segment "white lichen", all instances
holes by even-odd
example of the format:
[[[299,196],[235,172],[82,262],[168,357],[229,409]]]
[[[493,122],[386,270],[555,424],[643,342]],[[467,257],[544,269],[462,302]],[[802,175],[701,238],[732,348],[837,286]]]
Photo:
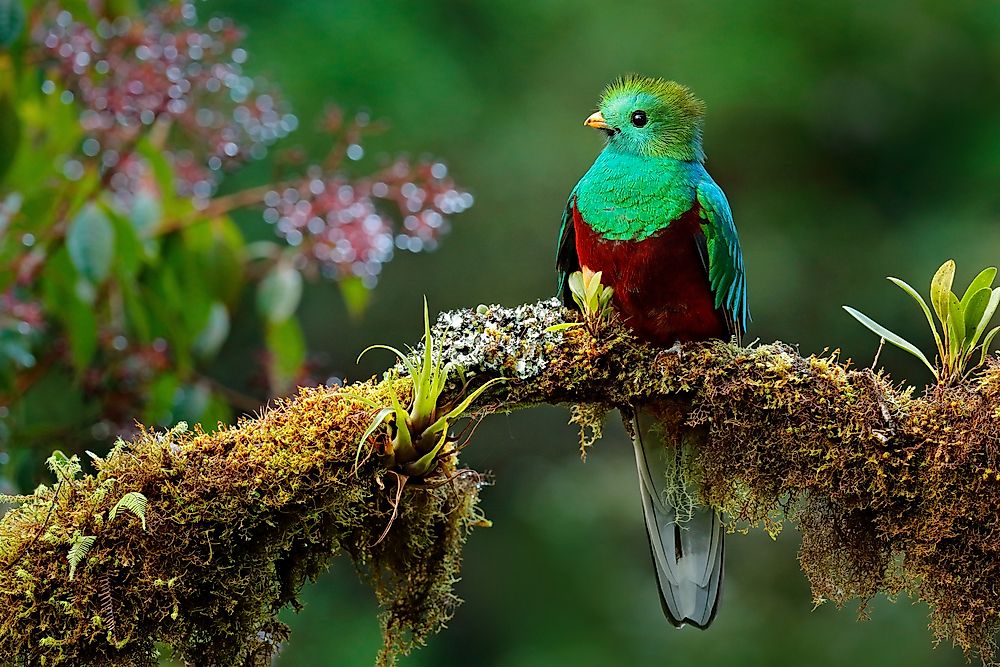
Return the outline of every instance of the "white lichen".
[[[563,307],[556,297],[531,304],[523,304],[513,308],[506,308],[498,305],[480,306],[474,310],[465,309],[441,313],[430,335],[439,341],[445,359],[461,368],[467,377],[485,372],[524,380],[538,376],[547,366],[548,354],[562,342],[562,333],[549,328],[565,322]]]

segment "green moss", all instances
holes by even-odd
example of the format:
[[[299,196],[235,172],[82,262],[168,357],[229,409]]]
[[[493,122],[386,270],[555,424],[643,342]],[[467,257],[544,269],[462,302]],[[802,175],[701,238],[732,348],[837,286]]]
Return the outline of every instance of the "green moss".
[[[609,406],[599,403],[578,403],[570,406],[570,418],[569,423],[576,425],[579,429],[580,454],[582,460],[586,461],[587,450],[598,440],[603,436],[603,424],[609,410]]]
[[[719,342],[685,347],[681,355],[671,355],[636,344],[614,324],[595,337],[579,329],[566,334],[570,344],[537,382],[515,391],[513,401],[595,401],[618,406],[645,400],[659,406],[664,427],[683,434],[697,433],[702,444],[691,464],[701,482],[701,500],[726,511],[732,531],[760,525],[773,536],[788,519],[803,533],[800,562],[817,602],[830,600],[839,606],[856,597],[864,604],[879,591],[892,596],[905,591],[931,605],[931,628],[936,638],[951,641],[988,662],[995,654],[995,636],[1000,626],[1000,540],[1000,392],[1000,367],[994,362],[969,384],[931,389],[916,399],[911,388],[894,385],[885,374],[866,369],[852,370],[835,355],[803,358],[782,343],[745,349]]]
[[[477,485],[467,474],[444,486],[415,485],[405,488],[401,512],[386,540],[374,545],[392,515],[380,468],[369,460],[353,475],[354,446],[366,425],[366,408],[355,398],[359,393],[374,401],[386,388],[369,382],[351,390],[308,389],[260,417],[208,436],[201,432],[158,434],[149,432],[121,447],[102,463],[98,475],[62,484],[58,497],[44,489],[0,521],[0,559],[15,566],[0,570],[0,656],[16,664],[77,665],[154,665],[157,643],[171,647],[175,656],[200,665],[264,664],[288,630],[275,619],[280,607],[297,604],[296,595],[304,582],[321,574],[334,556],[347,552],[363,570],[385,611],[386,643],[385,661],[419,643],[449,618],[456,602],[450,588],[458,576],[462,545],[469,529],[480,520]],[[124,493],[135,491],[148,497],[146,532],[137,520],[107,522],[106,515]],[[66,554],[76,534],[96,534],[95,544],[70,581]],[[112,493],[98,493],[112,480]]]
[[[370,380],[344,389],[311,388],[257,417],[211,434],[195,431],[147,432],[98,463],[99,473],[40,488],[0,520],[0,615],[0,659],[19,665],[154,665],[157,645],[196,665],[264,665],[289,632],[275,617],[283,606],[295,606],[302,583],[321,574],[336,555],[348,554],[380,602],[385,642],[382,665],[420,644],[453,614],[463,543],[472,527],[486,523],[477,507],[481,479],[449,456],[433,478],[406,483],[397,506],[397,478],[370,455],[355,469],[357,443],[373,417],[370,405],[386,405],[388,385]],[[803,536],[800,561],[817,601],[867,600],[877,593],[907,592],[930,604],[932,632],[990,660],[1000,618],[1000,427],[1000,366],[990,364],[973,382],[930,390],[920,397],[876,371],[851,369],[835,356],[801,357],[783,343],[742,349],[722,342],[686,346],[676,355],[638,344],[614,321],[595,335],[582,327],[567,330],[556,345],[548,328],[563,316],[544,302],[535,306],[461,313],[459,320],[474,330],[511,326],[521,344],[501,347],[466,336],[444,355],[460,355],[468,377],[480,382],[504,372],[509,379],[483,396],[479,404],[505,410],[545,403],[585,405],[574,411],[576,423],[594,429],[605,409],[643,402],[654,408],[664,428],[699,444],[689,464],[703,501],[726,511],[733,531],[760,526],[774,535],[785,520],[796,523]],[[147,497],[146,531],[135,517],[107,521],[110,509],[129,491]],[[97,538],[70,581],[68,549],[80,534]],[[394,392],[409,396],[408,379],[394,379]],[[526,348],[533,357],[530,367],[515,363]]]

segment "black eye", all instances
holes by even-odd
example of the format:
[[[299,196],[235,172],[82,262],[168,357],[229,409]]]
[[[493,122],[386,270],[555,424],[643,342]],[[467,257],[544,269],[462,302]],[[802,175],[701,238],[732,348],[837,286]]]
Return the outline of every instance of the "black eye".
[[[645,111],[640,110],[635,110],[631,115],[631,122],[634,126],[639,128],[643,127],[647,124],[648,120],[647,116]]]

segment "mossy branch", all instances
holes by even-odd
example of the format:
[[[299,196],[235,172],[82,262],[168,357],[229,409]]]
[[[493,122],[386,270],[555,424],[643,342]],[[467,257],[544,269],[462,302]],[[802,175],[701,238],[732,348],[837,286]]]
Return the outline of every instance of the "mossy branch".
[[[485,522],[477,506],[481,478],[448,455],[434,477],[406,483],[369,454],[355,467],[356,445],[390,390],[407,396],[410,380],[392,372],[388,378],[340,387],[306,389],[257,417],[209,434],[197,429],[144,434],[96,462],[97,474],[68,477],[23,499],[0,522],[0,661],[18,665],[156,665],[156,645],[167,645],[181,658],[198,665],[264,665],[289,632],[274,616],[339,553],[350,556],[380,602],[386,644],[380,660],[389,662],[439,629],[452,613],[463,544],[470,529]],[[471,387],[495,377],[506,377],[477,401],[481,411],[507,411],[542,404],[586,404],[577,421],[596,421],[599,409],[651,401],[658,405],[666,428],[702,430],[705,442],[694,462],[705,501],[725,510],[735,529],[748,524],[775,530],[785,518],[796,522],[804,535],[800,559],[816,600],[844,601],[906,590],[930,604],[933,633],[991,660],[1000,612],[1000,367],[989,365],[973,381],[915,396],[876,371],[850,369],[834,356],[804,358],[782,343],[744,348],[721,342],[685,346],[679,355],[641,345],[613,322],[594,335],[585,327],[553,329],[568,314],[552,301],[509,309],[495,307],[442,314],[435,329],[445,360],[463,366]],[[145,520],[108,519],[111,511],[127,493],[143,494]],[[85,535],[95,539],[70,577],[69,550]],[[373,446],[390,438],[387,426],[371,436]]]

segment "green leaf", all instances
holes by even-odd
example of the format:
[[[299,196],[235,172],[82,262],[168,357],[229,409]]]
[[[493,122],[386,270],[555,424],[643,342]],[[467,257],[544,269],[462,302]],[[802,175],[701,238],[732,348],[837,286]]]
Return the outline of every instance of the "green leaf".
[[[7,48],[18,38],[24,26],[25,20],[25,11],[21,0],[0,0],[0,48]]]
[[[586,294],[582,272],[577,271],[570,274],[567,280],[567,283],[574,301],[582,312],[587,313]]]
[[[970,346],[970,350],[978,342],[980,337],[986,329],[1000,305],[1000,286],[991,290],[990,298],[976,327]]]
[[[282,321],[267,323],[265,336],[267,347],[270,354],[269,367],[269,374],[273,392],[277,394],[284,393],[292,388],[293,383],[298,376],[306,358],[306,348],[304,338],[298,323],[294,318],[289,318]]]
[[[434,367],[434,342],[430,330],[428,305],[426,296],[423,297],[424,343],[424,347],[423,362],[421,370],[421,384],[428,384]]]
[[[21,137],[21,125],[13,99],[10,95],[0,93],[0,183],[2,183],[8,171],[14,162],[17,155]]]
[[[394,409],[391,407],[386,407],[379,410],[373,420],[360,439],[356,452],[354,464],[354,471],[356,475],[360,464],[360,456],[364,446],[368,440],[385,421],[390,416],[394,414]]]
[[[56,450],[47,458],[46,463],[51,472],[60,480],[73,480],[82,471],[77,454],[68,458],[61,450]]]
[[[98,348],[97,319],[93,308],[78,298],[72,298],[65,306],[67,310],[61,316],[67,328],[72,363],[78,374],[87,369]]]
[[[99,284],[108,276],[114,256],[115,244],[115,237],[113,225],[101,207],[93,203],[85,205],[69,225],[66,235],[66,244],[71,259],[79,274],[92,283]]]
[[[245,240],[237,225],[227,216],[211,220],[209,244],[204,254],[205,262],[203,269],[207,285],[210,289],[212,294],[231,306],[235,305],[239,298],[244,285],[245,276],[246,246]]]
[[[978,290],[967,299],[963,298],[962,304],[965,326],[965,339],[968,344],[968,349],[971,349],[975,344],[975,336],[976,332],[979,328],[992,294],[992,290],[988,287],[984,287]]]
[[[149,188],[143,188],[138,191],[134,197],[128,218],[133,228],[140,238],[147,239],[153,236],[162,219],[163,213],[162,205],[159,198]]]
[[[434,347],[434,340],[431,335],[431,331],[426,298],[425,295],[424,300],[424,316],[426,347],[428,352],[427,357],[431,364],[428,370],[427,381],[428,409],[426,413],[429,417],[436,409],[439,398],[442,393],[447,382],[449,368],[445,366],[444,359],[439,346],[436,351]]]
[[[147,423],[155,423],[161,425],[166,425],[174,421],[172,410],[175,398],[179,392],[180,380],[174,373],[166,372],[155,377],[148,390],[147,402],[143,410],[143,421]]]
[[[97,19],[87,0],[60,0],[60,8],[69,12],[75,20],[85,23],[90,27],[96,29],[97,25]]]
[[[69,580],[73,579],[78,566],[87,556],[93,547],[96,541],[96,536],[79,536],[72,544],[68,554],[68,560],[70,568],[69,573]]]
[[[128,213],[128,220],[133,232],[141,245],[143,254],[147,260],[151,261],[156,259],[159,253],[160,245],[160,240],[156,237],[156,233],[163,219],[164,214],[161,200],[154,191],[149,188],[143,188],[137,192],[132,202],[131,208]]]
[[[398,397],[394,389],[391,385],[388,392],[392,408],[396,416],[396,434],[393,440],[394,451],[394,455],[408,459],[415,455],[416,451],[413,445],[412,436],[409,429],[408,421],[408,414],[401,404]]]
[[[149,503],[145,495],[139,492],[129,492],[122,497],[109,512],[109,522],[113,521],[116,517],[119,511],[129,511],[140,519],[143,530],[146,531],[146,510]]]
[[[413,402],[411,413],[414,417],[429,417],[436,406],[437,396],[434,392],[435,382],[435,374],[437,365],[434,353],[434,342],[431,336],[427,301],[425,296],[423,302],[424,326],[424,342],[423,351],[417,370],[417,374],[413,376]]]
[[[198,423],[202,422],[212,400],[212,392],[206,384],[201,382],[186,382],[180,384],[173,395],[170,410],[170,416],[172,420],[180,419],[184,422],[193,422]]]
[[[368,352],[374,349],[382,349],[387,350],[396,355],[399,360],[404,366],[411,377],[416,377],[418,372],[417,368],[410,360],[408,356],[396,348],[388,345],[378,344],[374,344],[364,349],[357,358],[356,363],[359,363],[362,357]]]
[[[863,325],[870,330],[888,342],[908,352],[922,361],[932,372],[936,379],[938,375],[937,371],[922,352],[911,343],[900,336],[882,326],[862,313],[848,306],[842,306],[846,311]]]
[[[176,178],[174,169],[162,147],[154,145],[149,133],[145,133],[136,145],[136,153],[142,157],[149,165],[160,199],[159,203],[162,211],[162,218],[177,219],[196,214],[190,201],[176,195]]]
[[[226,305],[218,301],[213,303],[210,309],[208,320],[205,326],[195,339],[192,348],[196,355],[203,359],[209,359],[215,356],[229,335],[230,329],[230,317]]]
[[[233,411],[228,401],[221,393],[213,391],[209,391],[199,419],[202,427],[208,434],[224,428],[233,421]]]
[[[37,360],[31,351],[30,340],[10,328],[4,329],[0,327],[0,378],[4,378],[5,372],[11,364],[15,370],[34,367]]]
[[[598,304],[599,312],[603,313],[612,299],[614,291],[612,287],[608,286],[602,288],[599,298]]]
[[[149,316],[146,305],[143,301],[139,287],[134,284],[123,284],[121,294],[129,332],[135,336],[141,343],[148,344],[152,339]]]
[[[960,356],[965,343],[965,323],[964,316],[959,299],[954,293],[950,292],[948,296],[949,300],[948,325],[949,337],[949,355],[951,359],[955,359]]]
[[[985,336],[981,349],[981,355],[979,365],[982,365],[985,361],[989,351],[989,348],[994,338],[999,331],[1000,333],[1000,327],[994,327]]]
[[[368,306],[371,300],[372,290],[366,287],[361,279],[356,277],[349,277],[339,281],[338,285],[349,316],[352,320],[357,321],[362,317]]]
[[[302,293],[303,283],[301,273],[288,263],[279,261],[271,270],[258,286],[257,297],[258,311],[271,323],[279,323],[288,320],[298,307]]]
[[[108,214],[115,232],[115,241],[113,271],[120,283],[133,283],[140,270],[143,260],[146,255],[140,240],[135,230],[128,220],[120,215],[112,212]]]
[[[906,293],[919,305],[925,316],[936,343],[939,355],[943,358],[944,354],[943,343],[935,325],[931,311],[927,304],[919,293],[911,286],[903,280],[891,276],[887,278]]]
[[[81,299],[79,287],[80,282],[87,286],[87,282],[79,278],[66,249],[62,247],[50,257],[41,276],[43,302],[47,312],[52,314],[64,327],[69,343],[71,361],[78,374],[87,368],[97,348],[97,329],[95,310]]]
[[[552,325],[546,328],[546,332],[559,332],[570,329],[585,326],[584,322],[564,322],[556,325]]]
[[[599,271],[590,276],[590,281],[587,286],[587,301],[592,306],[596,306],[597,302],[598,293],[602,286],[601,281],[604,274],[600,271]]]
[[[447,423],[445,423],[441,432],[441,435],[437,443],[432,449],[422,456],[416,461],[405,466],[406,473],[417,476],[423,476],[430,470],[439,452],[447,441],[448,434],[447,431]]]
[[[425,429],[425,431],[421,434],[421,438],[434,434],[440,429],[447,429],[447,422],[457,419],[467,410],[478,397],[495,384],[505,381],[505,378],[494,378],[484,384],[471,393],[460,403]]]
[[[582,297],[585,295],[585,291],[583,281],[583,273],[577,270],[569,275],[567,283],[573,293]]]
[[[990,289],[997,274],[997,267],[988,267],[980,272],[971,282],[961,300],[963,311],[967,311],[967,305],[972,296],[981,289]]]
[[[949,260],[938,269],[931,282],[931,301],[935,311],[943,328],[947,327],[948,314],[949,310],[949,296],[953,282],[955,270],[955,261]]]
[[[209,284],[208,269],[212,264],[206,253],[212,242],[211,230],[206,224],[199,224],[185,229],[182,234],[173,236],[164,245],[163,259],[158,265],[157,273],[163,275],[165,293],[169,294],[168,307],[164,314],[171,319],[174,330],[170,339],[177,351],[189,357],[194,339],[201,333],[209,319],[212,303],[216,300]]]

